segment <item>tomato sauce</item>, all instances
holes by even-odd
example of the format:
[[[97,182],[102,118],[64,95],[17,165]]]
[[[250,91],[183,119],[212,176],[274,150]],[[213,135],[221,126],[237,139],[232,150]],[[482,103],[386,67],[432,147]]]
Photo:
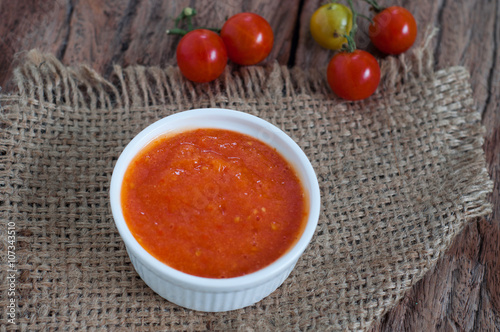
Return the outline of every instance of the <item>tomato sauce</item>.
[[[254,272],[270,264],[286,253],[302,234],[306,221],[308,204],[301,184],[292,166],[273,148],[255,138],[228,130],[216,129],[197,129],[156,139],[145,147],[132,161],[125,174],[121,194],[122,208],[127,225],[141,246],[159,260],[175,269],[196,276],[212,278],[227,278],[240,276]]]

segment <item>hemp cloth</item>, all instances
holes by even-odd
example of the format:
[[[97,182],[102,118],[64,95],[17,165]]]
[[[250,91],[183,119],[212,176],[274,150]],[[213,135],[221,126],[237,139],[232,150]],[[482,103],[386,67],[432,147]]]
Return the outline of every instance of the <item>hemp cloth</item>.
[[[483,129],[471,95],[468,71],[463,66],[436,70],[430,49],[425,44],[404,55],[381,59],[382,82],[374,96],[362,101],[350,102],[339,99],[330,91],[323,72],[313,73],[278,65],[227,68],[222,77],[212,83],[195,84],[184,79],[176,67],[115,66],[112,75],[105,78],[87,66],[66,67],[50,54],[30,51],[14,72],[15,91],[0,96],[0,183],[1,251],[8,252],[7,224],[16,224],[16,325],[6,324],[7,290],[7,255],[2,255],[0,311],[1,330],[76,330],[149,331],[172,330],[300,331],[366,330],[396,304],[412,286],[430,269],[468,222],[491,212],[488,196],[492,189],[482,148]],[[278,126],[296,141],[311,161],[320,183],[322,202],[319,224],[311,242],[289,277],[275,292],[253,306],[224,313],[203,313],[179,307],[156,295],[140,278],[132,266],[111,215],[109,200],[109,186],[114,164],[126,144],[145,127],[157,120],[176,112],[205,107],[228,108],[256,115]]]

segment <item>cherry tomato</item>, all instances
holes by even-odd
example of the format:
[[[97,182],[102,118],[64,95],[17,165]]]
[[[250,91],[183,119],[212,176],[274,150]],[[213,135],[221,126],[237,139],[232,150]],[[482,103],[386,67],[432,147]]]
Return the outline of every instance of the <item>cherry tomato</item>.
[[[347,6],[336,3],[329,3],[331,4],[326,4],[317,9],[313,14],[310,21],[310,31],[315,41],[321,46],[328,49],[338,50],[341,49],[343,44],[348,41],[342,36],[348,35],[352,27],[352,11]]]
[[[417,24],[412,14],[407,10],[398,6],[393,6],[385,9],[376,15],[373,19],[373,24],[370,25],[369,30],[369,35],[372,42],[379,50],[387,54],[399,54],[404,52],[412,46],[417,36]]]
[[[228,60],[227,53],[224,43],[220,36],[215,32],[203,29],[198,29],[189,32],[183,37],[178,44],[176,52],[177,62],[182,74],[189,80],[200,83],[214,80],[221,75],[224,70]]]
[[[226,46],[228,54],[230,60],[241,65],[253,65],[258,63],[265,59],[272,50],[274,39],[273,31],[269,23],[262,17],[253,13],[239,13],[229,18],[222,27],[220,34]]]
[[[359,100],[364,99],[372,95],[376,90],[380,80],[380,68],[376,59],[368,52],[361,50],[356,50],[353,52],[340,52],[333,56],[329,63],[327,70],[327,80],[333,92],[343,99],[352,100]]]

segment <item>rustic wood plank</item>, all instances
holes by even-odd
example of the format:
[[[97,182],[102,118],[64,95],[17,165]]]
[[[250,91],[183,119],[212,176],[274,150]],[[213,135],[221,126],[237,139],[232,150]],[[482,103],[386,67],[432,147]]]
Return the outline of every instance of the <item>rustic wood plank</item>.
[[[69,30],[68,21],[71,11],[71,5],[61,0],[59,1],[4,1],[0,2],[0,46],[1,50],[0,55],[0,84],[5,90],[9,90],[6,84],[12,73],[13,68],[18,64],[15,60],[24,52],[36,47],[44,51],[59,55],[65,48],[65,40]]]
[[[480,300],[476,320],[475,331],[483,330],[500,331],[500,262],[499,258],[500,248],[500,225],[497,213],[494,219],[490,221],[482,220],[479,225],[479,229],[482,236],[482,244],[480,254],[480,261],[486,268],[484,281],[481,285],[481,289]],[[498,176],[495,182],[498,189]],[[499,208],[497,203],[494,208]]]
[[[123,53],[122,57],[116,57],[123,65],[132,64],[158,64],[163,66],[176,64],[175,54],[176,46],[181,37],[177,36],[169,36],[165,34],[166,29],[174,27],[173,18],[179,14],[184,7],[194,5],[189,1],[180,1],[172,2],[158,1],[157,3],[141,2],[137,9],[137,13],[131,23],[130,36],[130,46]],[[270,22],[275,35],[275,41],[273,49],[268,58],[268,62],[277,59],[282,63],[287,63],[291,47],[291,42],[299,5],[299,1],[274,1],[270,2],[260,1],[205,1],[196,1],[196,7],[198,14],[194,19],[194,24],[197,26],[221,28],[227,17],[242,12],[253,12],[262,16]]]
[[[483,112],[488,94],[489,77],[493,65],[495,48],[494,41],[495,22],[497,18],[496,9],[498,2],[486,1],[475,1],[462,0],[458,1],[447,1],[441,11],[440,20],[437,24],[440,30],[439,43],[436,48],[436,62],[438,69],[456,65],[462,65],[469,69],[471,76],[471,83],[473,90],[473,95],[479,111]]]
[[[87,64],[97,71],[102,72],[106,65],[112,61],[115,54],[121,51],[126,37],[126,32],[129,28],[128,21],[130,16],[135,12],[134,1],[120,1],[98,2],[87,0],[82,0],[73,4],[72,14],[69,21],[69,33],[67,38],[65,51],[60,58],[64,64],[71,65],[82,63]]]
[[[484,46],[486,49],[493,48],[493,61],[489,72],[489,76],[482,81],[488,83],[479,85],[487,92],[483,109],[483,123],[486,129],[484,148],[491,176],[494,182],[492,197],[493,211],[491,218],[487,221],[482,221],[479,227],[482,237],[482,245],[480,259],[483,264],[487,267],[484,281],[481,291],[481,298],[477,318],[477,329],[500,331],[500,214],[500,97],[500,55],[497,48],[500,43],[500,6],[497,0],[493,11],[495,15],[495,23],[492,29],[493,39],[484,39],[479,42],[476,47]]]
[[[120,1],[95,1],[91,0],[67,1],[60,0],[55,2],[34,1],[29,3],[5,1],[0,6],[3,13],[14,13],[0,22],[0,36],[9,36],[0,40],[8,53],[0,55],[0,66],[5,69],[0,72],[0,85],[5,85],[11,74],[14,54],[36,48],[55,54],[66,66],[84,63],[106,76],[110,73],[114,64],[125,66],[132,64],[159,66],[176,65],[175,50],[180,37],[166,35],[165,31],[174,26],[174,18],[187,6],[195,7],[199,13],[194,19],[195,26],[221,27],[227,18],[237,13],[246,11],[258,13],[269,21],[275,34],[275,43],[272,51],[265,63],[277,60],[284,64],[288,63],[300,0],[286,1],[211,1],[207,0],[191,1],[140,1],[136,0]]]

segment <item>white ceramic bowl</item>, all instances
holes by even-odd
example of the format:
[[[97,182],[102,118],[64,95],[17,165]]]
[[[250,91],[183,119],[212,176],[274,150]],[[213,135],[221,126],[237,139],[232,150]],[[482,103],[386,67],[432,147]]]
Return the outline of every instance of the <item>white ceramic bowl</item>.
[[[131,260],[136,270],[146,284],[162,297],[178,305],[195,310],[214,312],[238,309],[254,304],[270,294],[280,286],[292,270],[314,234],[318,221],[320,206],[320,193],[316,175],[307,157],[297,144],[281,130],[262,119],[246,113],[230,110],[211,108],[213,109],[199,109],[181,112],[164,118],[149,126],[141,132],[129,143],[120,156],[113,171],[110,188],[110,195],[112,214],[119,232],[124,241]],[[180,132],[196,128],[214,128],[231,130],[252,136],[275,148],[294,166],[309,200],[309,212],[306,226],[301,237],[287,253],[265,268],[244,276],[222,279],[203,278],[187,274],[174,269],[159,261],[145,250],[136,240],[128,228],[123,215],[120,199],[120,195],[124,174],[130,162],[138,152],[154,139],[167,133]]]

